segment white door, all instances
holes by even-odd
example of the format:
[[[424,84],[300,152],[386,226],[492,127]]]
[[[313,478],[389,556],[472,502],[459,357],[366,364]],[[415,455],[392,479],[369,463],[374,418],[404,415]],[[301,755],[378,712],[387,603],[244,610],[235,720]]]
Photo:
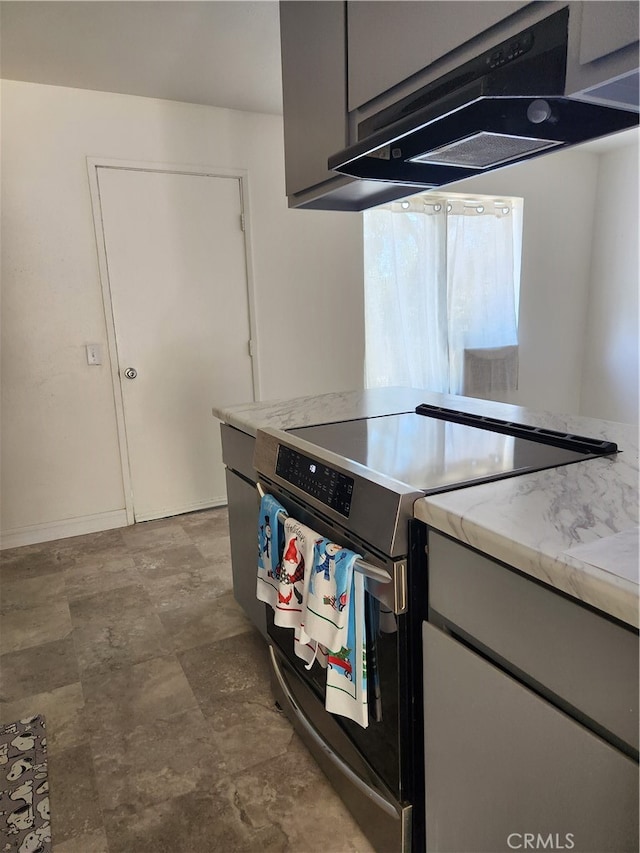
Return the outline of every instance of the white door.
[[[240,178],[108,167],[96,168],[120,381],[134,520],[159,518],[227,502],[218,423],[211,414],[212,406],[246,402],[254,399],[251,358],[249,352],[250,328],[244,232],[241,223],[242,206]]]

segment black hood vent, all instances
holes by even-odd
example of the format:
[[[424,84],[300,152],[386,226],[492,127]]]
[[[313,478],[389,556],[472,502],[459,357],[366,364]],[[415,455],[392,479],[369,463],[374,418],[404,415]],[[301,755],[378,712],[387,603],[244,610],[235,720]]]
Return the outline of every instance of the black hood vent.
[[[360,141],[329,159],[329,168],[356,178],[426,187],[437,187],[508,164],[537,156],[547,151],[580,143],[638,125],[639,113],[565,97],[568,26],[569,11],[566,7],[395,104],[363,121],[357,129]]]

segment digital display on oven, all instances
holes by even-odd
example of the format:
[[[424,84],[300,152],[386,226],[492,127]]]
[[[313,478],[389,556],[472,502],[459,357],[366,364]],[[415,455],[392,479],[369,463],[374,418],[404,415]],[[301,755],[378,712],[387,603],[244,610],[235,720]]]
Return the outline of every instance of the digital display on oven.
[[[279,445],[276,467],[276,474],[303,491],[348,518],[350,511],[354,483],[354,479],[347,476],[321,463],[285,446]]]

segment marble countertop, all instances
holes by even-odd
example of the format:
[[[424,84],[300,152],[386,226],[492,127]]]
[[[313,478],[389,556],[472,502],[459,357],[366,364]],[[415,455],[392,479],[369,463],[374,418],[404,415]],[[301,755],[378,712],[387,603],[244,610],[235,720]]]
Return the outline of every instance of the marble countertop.
[[[226,407],[215,407],[212,414],[222,421],[252,435],[261,427],[284,429],[411,411],[424,400],[425,391],[407,388],[377,388],[356,391],[338,392],[292,399],[250,403]]]
[[[538,412],[512,405],[404,388],[380,388],[213,409],[215,417],[253,435],[263,425],[281,429],[409,411],[422,402],[617,442],[621,453],[427,497],[417,500],[413,514],[432,527],[566,593],[634,627],[638,627],[638,476],[639,472],[638,431],[634,426],[580,417]]]

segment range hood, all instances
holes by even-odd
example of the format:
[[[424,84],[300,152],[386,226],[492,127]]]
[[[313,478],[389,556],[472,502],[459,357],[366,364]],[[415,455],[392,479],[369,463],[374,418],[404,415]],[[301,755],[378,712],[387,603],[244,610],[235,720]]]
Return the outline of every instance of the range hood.
[[[564,8],[440,78],[422,89],[360,123],[358,127],[358,142],[329,158],[329,168],[355,178],[428,188],[440,186],[548,152],[617,132],[637,125],[639,116],[631,103],[628,109],[603,105],[565,96],[569,9]]]

